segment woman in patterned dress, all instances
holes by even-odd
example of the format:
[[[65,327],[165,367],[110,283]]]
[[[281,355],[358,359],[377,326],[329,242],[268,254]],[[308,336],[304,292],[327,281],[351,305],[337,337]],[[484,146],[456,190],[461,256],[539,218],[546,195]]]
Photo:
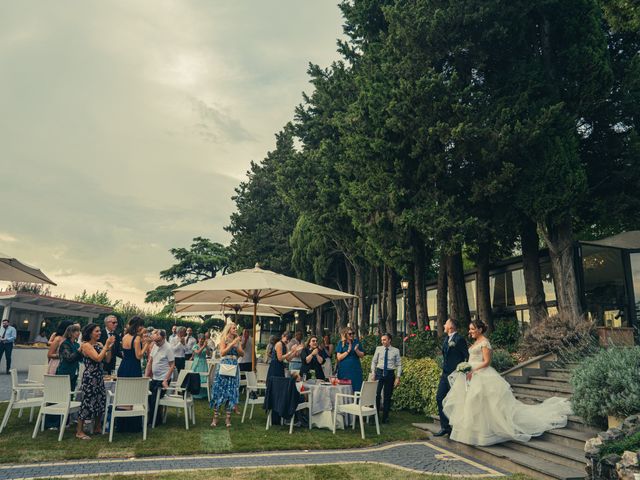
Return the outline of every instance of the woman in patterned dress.
[[[239,388],[240,376],[238,366],[238,357],[245,355],[241,345],[241,338],[237,333],[237,327],[233,322],[229,322],[224,328],[221,334],[219,346],[219,350],[221,357],[221,361],[217,366],[210,404],[214,411],[214,416],[211,425],[213,427],[217,426],[218,415],[218,411],[221,405],[226,404],[226,426],[231,427],[231,412],[239,402]],[[236,367],[236,372],[235,376],[230,376],[220,375],[220,364],[235,365]]]
[[[102,361],[110,361],[112,346],[115,340],[115,336],[109,337],[104,346],[99,341],[101,333],[100,326],[94,323],[89,323],[82,331],[82,343],[80,350],[84,357],[85,370],[83,374],[81,390],[83,395],[78,417],[76,437],[83,440],[90,440],[90,436],[86,435],[83,430],[85,421],[94,419],[94,434],[100,433],[101,425],[101,418],[105,411],[106,393],[103,376]]]

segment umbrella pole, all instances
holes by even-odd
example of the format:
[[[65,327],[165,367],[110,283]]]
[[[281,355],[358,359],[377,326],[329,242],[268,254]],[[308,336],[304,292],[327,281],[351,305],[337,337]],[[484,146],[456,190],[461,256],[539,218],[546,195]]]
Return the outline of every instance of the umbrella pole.
[[[256,348],[256,329],[257,307],[257,302],[258,301],[254,300],[253,321],[253,331],[252,348],[252,371],[256,372],[256,354],[255,356]]]

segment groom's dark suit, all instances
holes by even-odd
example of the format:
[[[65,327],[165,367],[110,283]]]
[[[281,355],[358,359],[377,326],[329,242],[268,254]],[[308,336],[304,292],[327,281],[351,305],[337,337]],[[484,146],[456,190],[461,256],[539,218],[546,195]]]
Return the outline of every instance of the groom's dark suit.
[[[448,419],[444,414],[442,408],[442,403],[450,389],[448,380],[448,376],[456,370],[458,364],[467,361],[469,357],[468,348],[466,341],[459,333],[455,332],[451,338],[448,336],[445,337],[442,345],[443,361],[443,371],[440,380],[436,397],[440,419],[441,429],[447,431],[451,430]],[[453,343],[450,347],[449,342]]]

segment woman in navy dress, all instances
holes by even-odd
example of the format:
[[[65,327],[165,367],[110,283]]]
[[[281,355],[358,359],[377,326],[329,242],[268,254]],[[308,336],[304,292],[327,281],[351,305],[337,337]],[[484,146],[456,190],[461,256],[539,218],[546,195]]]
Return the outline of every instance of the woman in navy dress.
[[[231,427],[231,412],[239,402],[239,389],[240,375],[238,365],[238,357],[245,355],[241,345],[241,338],[237,333],[237,328],[235,324],[230,322],[223,329],[219,345],[221,360],[217,366],[210,404],[214,411],[214,416],[211,425],[213,427],[217,426],[219,406],[226,405],[226,419],[225,423],[227,427]],[[235,376],[220,375],[221,364],[236,366]]]
[[[144,322],[142,318],[138,316],[134,316],[130,320],[127,326],[126,333],[122,339],[121,345],[123,358],[116,373],[118,377],[142,377],[141,359],[143,358],[147,344],[143,342],[142,336],[140,334],[144,326]]]
[[[80,350],[84,356],[85,370],[83,374],[81,390],[83,395],[78,417],[76,437],[83,440],[91,439],[83,431],[85,421],[94,419],[94,433],[100,433],[101,427],[101,418],[105,411],[106,393],[103,376],[103,361],[109,361],[111,356],[111,349],[115,341],[115,336],[109,337],[104,346],[99,342],[101,331],[100,326],[94,323],[90,323],[82,330],[82,343]]]
[[[288,331],[284,331],[281,336],[280,339],[276,338],[276,342],[273,350],[272,357],[267,374],[267,379],[271,377],[285,377],[285,361],[287,361],[299,351],[303,350],[304,344],[297,347],[290,351],[288,351],[287,345],[291,337],[291,333]]]
[[[358,339],[355,338],[355,333],[353,329],[348,328],[344,330],[344,339],[338,343],[336,350],[336,354],[338,362],[338,368],[337,372],[338,378],[351,380],[352,388],[354,392],[360,391],[363,380],[363,374],[360,359],[365,355]]]

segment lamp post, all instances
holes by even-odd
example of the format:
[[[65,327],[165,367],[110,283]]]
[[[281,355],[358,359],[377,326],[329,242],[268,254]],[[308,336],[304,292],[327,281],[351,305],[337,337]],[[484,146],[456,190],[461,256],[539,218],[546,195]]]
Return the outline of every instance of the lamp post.
[[[406,309],[407,305],[407,291],[409,287],[409,281],[404,279],[401,282],[401,286],[403,293],[403,334],[402,351],[402,355],[405,356],[406,343],[405,338],[407,335],[407,327],[406,323],[407,315]]]

